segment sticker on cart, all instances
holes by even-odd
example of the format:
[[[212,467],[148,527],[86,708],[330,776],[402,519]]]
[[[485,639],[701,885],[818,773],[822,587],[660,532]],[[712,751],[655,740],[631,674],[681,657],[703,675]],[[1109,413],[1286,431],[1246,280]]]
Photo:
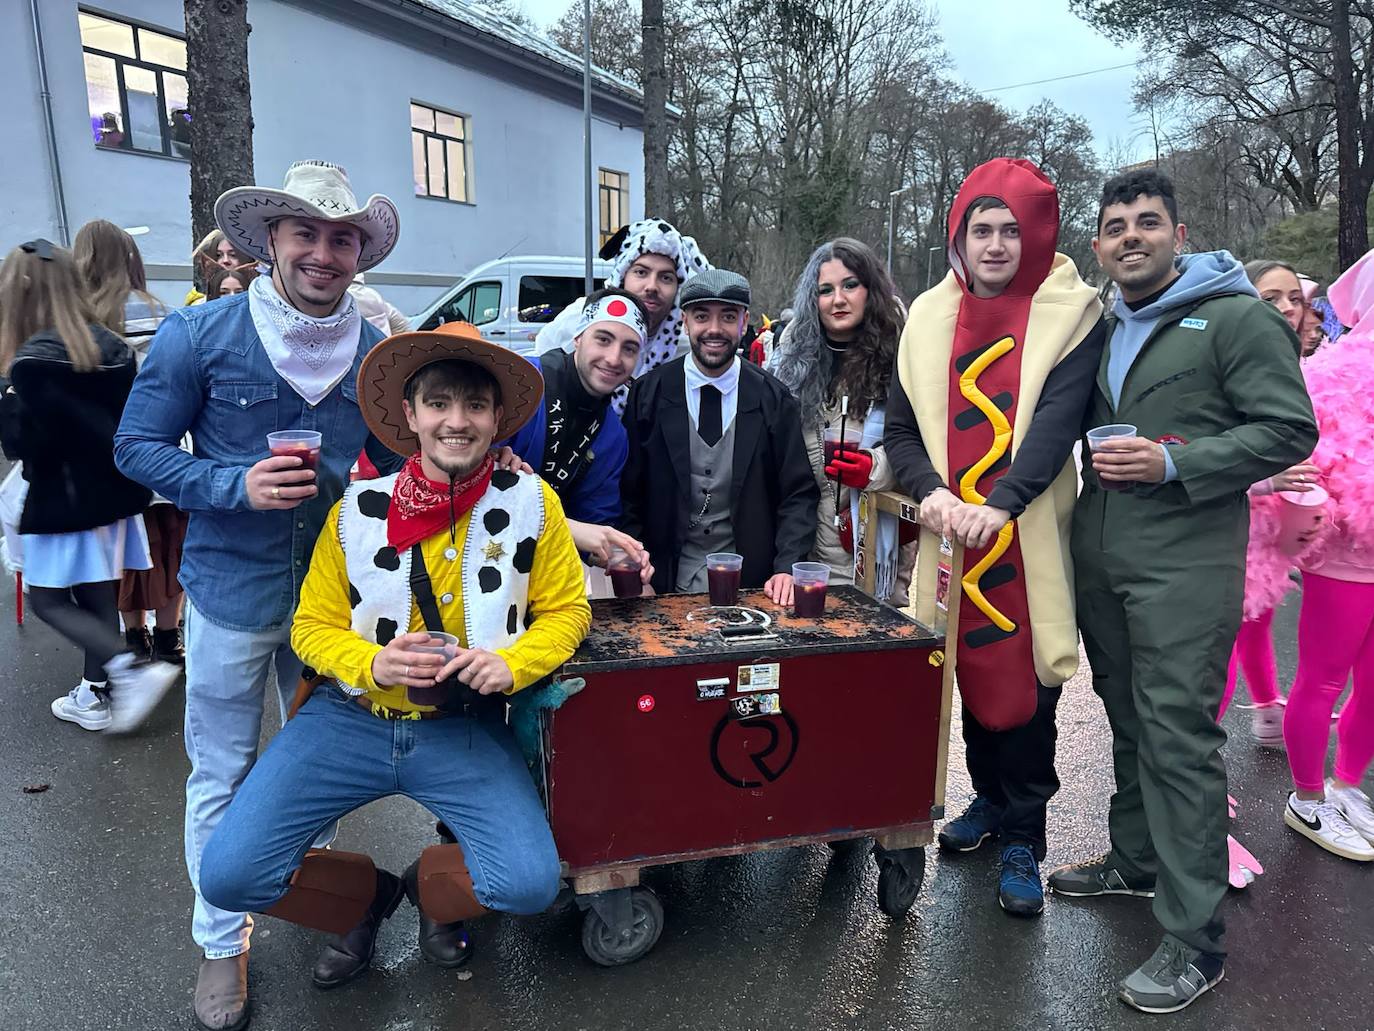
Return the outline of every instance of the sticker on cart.
[[[939,557],[937,565],[935,602],[938,609],[943,612],[948,612],[948,604],[952,575],[952,561],[953,551],[951,539],[942,535],[939,550]]]
[[[730,714],[734,719],[743,720],[759,716],[781,715],[782,711],[779,693],[760,693],[738,696],[731,700]]]
[[[739,693],[777,690],[780,686],[780,663],[765,663],[738,667],[736,689]]]
[[[645,694],[638,699],[637,706],[638,710],[643,713],[647,713],[652,712],[655,707],[655,700],[653,696],[649,694]]]
[[[704,701],[725,699],[729,685],[729,678],[721,678],[705,679],[696,681],[697,701]]]

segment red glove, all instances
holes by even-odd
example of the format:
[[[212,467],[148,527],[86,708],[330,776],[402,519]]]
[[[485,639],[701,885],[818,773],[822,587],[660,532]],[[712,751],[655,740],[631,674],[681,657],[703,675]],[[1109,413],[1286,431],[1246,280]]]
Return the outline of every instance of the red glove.
[[[871,478],[873,459],[868,452],[857,450],[841,450],[836,452],[835,457],[830,464],[825,466],[824,471],[827,476],[839,480],[843,485],[860,490],[866,488]]]

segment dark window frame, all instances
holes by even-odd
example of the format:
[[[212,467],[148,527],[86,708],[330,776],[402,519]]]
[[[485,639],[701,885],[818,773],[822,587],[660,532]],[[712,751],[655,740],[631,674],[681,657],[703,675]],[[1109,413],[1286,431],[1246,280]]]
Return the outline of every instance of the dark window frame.
[[[93,140],[93,145],[99,150],[155,155],[189,163],[189,155],[178,153],[175,149],[168,118],[170,113],[164,77],[164,72],[188,80],[187,70],[144,60],[141,34],[146,31],[185,43],[186,35],[91,7],[80,6],[77,12],[130,27],[136,57],[104,50],[82,43],[83,63],[83,78],[85,78],[84,55],[88,54],[112,61],[115,69],[115,84],[119,100],[123,143],[112,145]],[[125,73],[126,65],[153,73],[156,84],[161,148],[156,150],[135,146],[132,141]],[[90,118],[88,91],[87,123]]]
[[[437,115],[444,114],[460,121],[462,136],[455,137],[435,130],[418,128],[411,122],[412,141],[417,134],[422,140],[421,155],[424,167],[424,193],[415,192],[416,197],[469,205],[476,205],[473,196],[470,154],[470,139],[471,135],[470,116],[411,98],[409,106],[422,108],[434,115],[433,122],[437,127]],[[450,142],[458,144],[463,155],[463,174],[464,196],[459,199],[446,194],[449,187],[448,158]],[[430,193],[430,164],[429,139],[440,141],[444,165],[443,172],[444,194]]]
[[[598,171],[598,199],[599,243],[603,245],[628,221],[627,213],[629,206],[629,173],[608,168],[600,167]],[[614,225],[610,225],[609,212],[613,202],[621,217]],[[606,182],[607,176],[617,176],[620,182],[613,186]]]

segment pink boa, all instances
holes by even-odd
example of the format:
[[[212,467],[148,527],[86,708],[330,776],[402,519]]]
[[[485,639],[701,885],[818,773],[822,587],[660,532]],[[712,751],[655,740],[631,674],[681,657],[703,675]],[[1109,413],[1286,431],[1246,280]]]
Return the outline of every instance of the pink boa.
[[[1250,521],[1246,563],[1244,618],[1248,620],[1256,619],[1279,604],[1286,593],[1295,586],[1289,575],[1295,559],[1283,553],[1279,546],[1282,506],[1286,504],[1279,496],[1271,495],[1250,498]]]

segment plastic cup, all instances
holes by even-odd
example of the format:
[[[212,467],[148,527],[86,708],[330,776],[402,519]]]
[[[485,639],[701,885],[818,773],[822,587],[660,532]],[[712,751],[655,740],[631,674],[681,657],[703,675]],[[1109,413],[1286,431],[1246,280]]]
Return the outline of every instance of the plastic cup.
[[[1306,537],[1318,528],[1325,517],[1324,510],[1329,498],[1328,492],[1320,486],[1315,485],[1307,492],[1286,491],[1276,493],[1285,503],[1280,510],[1280,532],[1279,545],[1284,554],[1294,556],[1303,550],[1307,543]]]
[[[838,428],[826,428],[823,434],[824,464],[829,465],[834,461],[837,453],[840,449],[840,434]],[[852,428],[847,426],[844,433],[844,451],[851,452],[859,450],[862,437],[862,428]]]
[[[794,588],[793,615],[802,618],[819,618],[824,615],[826,595],[831,568],[823,563],[803,562],[793,564],[792,569]]]
[[[460,644],[457,637],[447,633],[429,631],[429,642],[410,645],[408,650],[423,653],[441,655],[446,663],[455,657]],[[440,682],[431,686],[419,687],[407,686],[407,697],[413,704],[439,706],[450,692],[451,685],[446,682]]]
[[[613,547],[606,567],[607,574],[611,582],[615,598],[638,597],[642,595],[643,587],[640,565],[630,557],[628,553],[618,547]]]
[[[1101,449],[1101,445],[1108,440],[1122,438],[1130,438],[1138,435],[1138,430],[1135,425],[1127,424],[1108,424],[1087,430],[1086,437],[1091,452],[1095,452]],[[1130,482],[1115,481],[1111,482],[1104,480],[1099,476],[1099,482],[1103,489],[1114,491],[1124,491],[1131,486]]]
[[[266,435],[271,457],[299,457],[302,461],[302,466],[317,472],[322,443],[322,434],[317,431],[297,430],[275,431]]]
[[[713,553],[708,555],[706,560],[709,597],[711,606],[733,606],[737,604],[741,577],[742,556],[734,553]]]

